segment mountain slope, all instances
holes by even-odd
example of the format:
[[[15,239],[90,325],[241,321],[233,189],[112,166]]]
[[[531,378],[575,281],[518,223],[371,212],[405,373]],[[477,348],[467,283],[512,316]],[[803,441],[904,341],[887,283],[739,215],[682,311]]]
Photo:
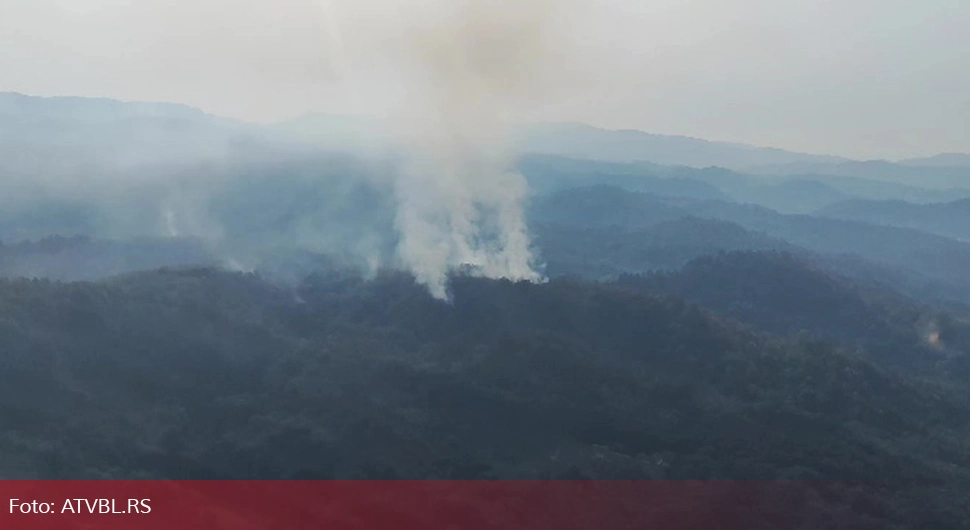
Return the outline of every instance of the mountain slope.
[[[920,480],[962,480],[970,466],[958,443],[970,411],[941,391],[904,380],[826,346],[766,339],[677,300],[651,297],[617,288],[556,282],[540,285],[455,278],[453,306],[436,302],[409,278],[391,274],[369,282],[338,274],[316,276],[295,293],[270,286],[253,276],[198,271],[144,273],[92,285],[0,280],[1,400],[0,458],[8,477],[323,478],[788,478],[838,480],[898,480],[890,490],[870,489],[865,494],[885,502],[894,497],[891,509],[853,508],[885,522],[925,521],[925,511],[950,524],[967,516],[964,502],[923,501],[932,492]],[[829,500],[847,507],[858,490]],[[947,495],[967,495],[965,490],[951,489]]]
[[[546,265],[545,273],[552,277],[566,276],[597,280],[610,278],[620,274],[677,269],[695,258],[724,251],[745,250],[782,250],[795,248],[781,240],[746,230],[738,225],[722,221],[687,217],[663,222],[642,229],[626,230],[614,226],[580,227],[566,225],[544,224],[534,226],[535,242]]]
[[[205,114],[200,110],[182,105],[162,103],[134,103],[103,99],[66,97],[44,98],[0,92],[0,167],[7,176],[21,176],[39,179],[82,175],[86,172],[113,172],[183,164],[191,164],[222,159],[233,147],[233,142],[247,134],[254,134],[255,130],[242,123]]]
[[[873,161],[846,161],[838,163],[798,162],[746,167],[742,169],[751,173],[765,175],[798,175],[809,174],[863,178],[934,189],[961,188],[970,188],[970,167],[952,166],[918,166],[899,164],[881,160]]]
[[[542,195],[577,187],[600,185],[617,186],[626,189],[651,193],[663,196],[688,197],[703,199],[726,199],[727,197],[715,183],[705,182],[691,174],[683,177],[668,174],[669,168],[652,164],[623,164],[546,155],[529,154],[521,157],[516,166],[526,178],[532,193]]]
[[[875,282],[866,283],[839,275],[804,258],[785,252],[730,252],[696,259],[677,271],[644,276],[627,276],[619,280],[624,287],[680,296],[702,304],[721,314],[769,332],[787,335],[797,333],[853,345],[865,349],[873,362],[909,373],[919,373],[941,376],[954,369],[953,377],[963,380],[969,350],[963,336],[969,327]]]
[[[817,215],[834,218],[861,221],[869,223],[913,228],[927,232],[963,240],[970,240],[970,198],[945,203],[925,204],[916,204],[903,201],[871,201],[855,200],[845,201],[828,206],[817,211]]]
[[[750,231],[763,233],[798,247],[823,254],[854,254],[872,261],[933,279],[960,285],[965,284],[965,271],[970,269],[970,244],[913,229],[802,215],[785,215],[762,207],[718,201],[702,201],[659,197],[607,187],[595,187],[570,190],[552,196],[536,205],[542,213],[541,219],[548,219],[559,224],[586,227],[613,225],[626,230],[641,229],[662,222],[690,216],[732,222]]]
[[[943,189],[928,189],[896,183],[862,178],[824,175],[763,176],[746,174],[719,167],[698,168],[682,166],[666,166],[645,162],[621,163],[532,154],[521,157],[517,166],[526,177],[533,193],[541,195],[553,193],[571,188],[605,185],[662,196],[731,201],[756,204],[784,213],[810,213],[821,208],[851,199],[890,200],[903,200],[921,203],[944,202],[970,197],[970,189],[953,188]]]

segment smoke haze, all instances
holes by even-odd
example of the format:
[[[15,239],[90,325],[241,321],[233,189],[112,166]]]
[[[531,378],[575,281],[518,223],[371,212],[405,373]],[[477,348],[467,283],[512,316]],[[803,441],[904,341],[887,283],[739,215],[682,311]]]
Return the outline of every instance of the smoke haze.
[[[395,185],[398,208],[395,224],[399,232],[398,258],[437,298],[447,298],[447,274],[459,269],[486,277],[536,281],[542,279],[532,252],[523,210],[528,191],[523,177],[512,169],[515,156],[509,146],[515,116],[520,115],[532,101],[550,93],[565,49],[557,33],[565,4],[543,0],[480,2],[469,0],[449,2],[431,0],[400,5],[384,13],[392,17],[392,25],[381,26],[380,21],[363,19],[366,28],[354,27],[354,35],[378,37],[356,43],[366,59],[381,62],[385,72],[397,80],[397,99],[389,114],[391,133],[405,160]],[[338,56],[331,63],[343,66],[349,59]],[[329,40],[344,43],[343,31]],[[329,25],[339,31],[340,24]]]

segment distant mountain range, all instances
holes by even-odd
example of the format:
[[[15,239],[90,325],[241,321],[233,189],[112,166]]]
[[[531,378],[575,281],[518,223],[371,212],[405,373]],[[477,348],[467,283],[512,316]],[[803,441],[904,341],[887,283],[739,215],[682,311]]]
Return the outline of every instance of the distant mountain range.
[[[10,93],[0,93],[0,175],[24,182],[53,181],[64,185],[67,177],[90,176],[123,173],[127,178],[130,174],[185,164],[192,165],[223,160],[231,153],[234,144],[246,136],[260,135],[258,128],[239,122],[206,114],[189,106],[164,103],[131,103],[112,100],[66,97],[40,98]]]
[[[520,152],[617,163],[646,163],[665,166],[683,166],[695,168],[720,167],[755,175],[859,178],[902,184],[917,188],[941,190],[970,187],[970,154],[942,154],[931,157],[894,162],[886,161],[859,161],[836,156],[809,154],[736,143],[716,142],[696,138],[655,134],[634,130],[607,130],[580,123],[543,123],[529,126],[519,131],[514,142]],[[337,149],[372,150],[388,139],[374,132],[381,130],[377,121],[343,116],[312,115],[276,125],[275,130],[285,133],[290,140],[317,142]]]
[[[799,162],[749,166],[743,170],[750,173],[773,176],[800,175],[856,177],[904,184],[926,188],[941,189],[966,186],[970,181],[970,166],[912,165],[912,162],[896,163],[880,160],[873,161],[848,161],[837,163]]]
[[[970,187],[956,187],[935,189],[865,178],[824,175],[802,175],[780,176],[753,175],[718,167],[696,168],[685,166],[665,166],[643,162],[625,163],[585,160],[549,155],[530,154],[521,158],[519,168],[526,177],[534,193],[543,194],[569,188],[596,185],[607,185],[664,196],[723,200],[760,205],[784,213],[808,214],[843,201],[854,199],[907,201],[916,204],[941,203],[970,198]]]
[[[198,109],[180,104],[128,102],[99,98],[62,97],[39,97],[0,92],[0,139],[9,146],[13,142],[20,149],[37,142],[54,143],[51,139],[72,139],[83,144],[116,143],[150,140],[171,158],[181,155],[200,156],[200,145],[207,147],[207,154],[240,137],[297,144],[311,144],[321,149],[361,151],[386,148],[387,139],[378,120],[351,116],[311,115],[269,126],[259,126],[207,114]],[[616,162],[650,162],[659,165],[701,167],[718,166],[752,173],[785,175],[808,174],[850,176],[919,184],[923,187],[957,187],[957,183],[970,180],[970,154],[951,153],[893,163],[884,161],[854,161],[842,157],[792,152],[788,150],[649,133],[635,130],[607,130],[579,123],[546,123],[526,127],[515,138],[522,151]],[[167,127],[160,129],[159,122],[166,122]]]
[[[136,102],[128,102],[104,98],[64,97],[40,97],[8,92],[0,92],[0,115],[3,119],[18,118],[41,118],[95,121],[139,117],[194,119],[219,119],[225,121],[231,120],[210,116],[199,109],[185,105],[172,103]]]
[[[635,130],[606,130],[579,123],[554,123],[535,126],[523,134],[522,145],[529,151],[575,157],[622,162],[645,161],[666,165],[685,165],[697,167],[718,166],[732,168],[771,164],[798,163],[820,163],[833,164],[848,160],[843,158],[830,156],[796,153],[780,149],[757,147],[742,144],[715,142],[688,137],[653,134]]]
[[[970,166],[970,154],[960,153],[944,153],[929,157],[908,159],[898,162],[903,165],[907,165],[929,167],[947,167]]]
[[[587,232],[599,231],[583,248],[599,248],[593,255],[607,257],[612,264],[639,263],[647,270],[654,268],[674,268],[684,263],[659,263],[649,258],[643,245],[658,239],[656,227],[685,218],[717,221],[742,227],[746,231],[729,236],[728,228],[694,222],[686,223],[690,230],[680,229],[681,237],[666,239],[705,245],[703,251],[693,250],[683,254],[684,261],[714,250],[787,250],[797,247],[828,256],[859,256],[870,262],[922,279],[914,290],[938,289],[938,281],[949,285],[949,293],[938,293],[931,296],[953,296],[963,291],[970,262],[970,244],[914,228],[915,221],[909,226],[884,224],[865,215],[867,221],[798,215],[785,215],[761,206],[721,201],[663,197],[651,194],[630,192],[616,187],[601,185],[567,190],[543,198],[532,205],[531,216],[534,222]],[[557,240],[575,245],[584,236],[581,232],[559,236]],[[560,269],[577,260],[564,254],[553,255]],[[621,255],[613,256],[618,249],[627,254],[639,253],[631,260]],[[713,241],[707,240],[707,235],[720,231]],[[540,231],[548,243],[550,230]],[[926,211],[936,213],[938,208],[932,204]],[[957,202],[951,208],[959,208],[965,203]],[[584,266],[592,272],[588,258]],[[563,243],[557,250],[570,248]],[[605,269],[596,274],[610,274]],[[632,239],[624,234],[637,234]]]

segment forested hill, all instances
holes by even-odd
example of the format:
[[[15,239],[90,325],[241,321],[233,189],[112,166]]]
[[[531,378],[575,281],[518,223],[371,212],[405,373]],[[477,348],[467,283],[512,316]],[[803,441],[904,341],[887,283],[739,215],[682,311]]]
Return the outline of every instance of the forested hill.
[[[558,281],[542,285],[455,277],[453,305],[433,300],[407,276],[388,273],[368,282],[342,273],[317,274],[296,289],[278,288],[254,276],[199,269],[141,273],[96,283],[64,284],[40,280],[0,281],[0,339],[4,345],[0,378],[3,402],[0,459],[9,478],[163,477],[168,478],[707,478],[881,481],[850,494],[869,499],[860,504],[838,495],[826,501],[882,521],[925,521],[925,509],[950,527],[968,520],[966,489],[941,490],[970,482],[967,436],[970,409],[939,387],[886,372],[863,359],[824,344],[764,336],[678,299],[646,295],[614,285],[589,285]]]
[[[795,254],[770,252],[727,252],[695,259],[678,271],[645,275],[625,275],[616,281],[624,288],[655,294],[669,294],[689,299],[712,309],[723,315],[766,331],[779,334],[796,334],[849,344],[863,349],[881,366],[894,367],[909,373],[925,373],[940,376],[948,373],[962,383],[970,376],[968,359],[970,328],[966,322],[932,307],[901,295],[879,282],[866,283],[839,275]]]
[[[569,276],[591,279],[611,278],[619,274],[678,269],[692,260],[718,252],[741,250],[760,251],[783,250],[801,250],[783,241],[761,233],[749,231],[736,224],[720,220],[685,217],[677,220],[662,222],[642,229],[624,230],[606,226],[574,227],[552,224],[535,225],[536,242],[546,266],[546,273],[552,277]]]

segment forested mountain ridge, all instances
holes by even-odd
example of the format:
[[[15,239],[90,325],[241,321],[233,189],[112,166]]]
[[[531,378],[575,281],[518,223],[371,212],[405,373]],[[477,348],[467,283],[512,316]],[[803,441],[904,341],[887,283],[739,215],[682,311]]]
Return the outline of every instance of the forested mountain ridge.
[[[674,270],[699,257],[725,251],[750,250],[799,250],[782,240],[746,230],[737,224],[718,220],[685,217],[675,220],[665,221],[640,229],[623,229],[613,225],[582,227],[554,224],[538,224],[534,226],[535,240],[545,264],[545,272],[551,277],[567,276],[595,280],[610,279],[622,274]]]
[[[970,344],[965,341],[970,325],[962,319],[955,318],[944,311],[899,294],[887,286],[879,283],[864,284],[822,267],[809,256],[773,251],[747,252],[736,251],[701,257],[689,262],[680,270],[644,275],[623,275],[616,282],[625,288],[656,294],[668,294],[694,301],[723,315],[771,333],[786,335],[796,334],[853,346],[863,349],[868,358],[878,365],[894,369],[903,374],[950,378],[958,385],[968,376]]]
[[[141,273],[102,282],[64,284],[41,280],[0,280],[0,335],[3,341],[3,461],[9,477],[322,478],[473,478],[477,477],[728,478],[862,480],[968,480],[965,442],[970,410],[941,387],[909,382],[851,354],[825,345],[765,337],[676,299],[648,296],[617,286],[553,282],[546,285],[454,278],[454,304],[436,302],[408,277],[392,272],[368,282],[343,273],[318,274],[296,289],[274,287],[255,276],[198,269]],[[894,494],[917,495],[913,481]],[[940,512],[966,518],[954,505]],[[905,506],[890,516],[905,521]]]
[[[541,195],[587,186],[606,185],[663,196],[721,200],[755,204],[785,213],[808,213],[847,200],[902,200],[920,203],[948,202],[970,197],[970,179],[963,185],[937,189],[921,187],[919,181],[903,183],[857,177],[817,174],[753,175],[718,167],[666,166],[649,162],[608,162],[529,153],[520,157],[517,167],[526,176],[533,191]]]
[[[962,199],[943,203],[917,204],[904,201],[877,201],[855,200],[844,201],[819,209],[815,214],[827,217],[860,221],[878,224],[907,227],[966,241],[970,240],[970,199]]]
[[[949,295],[965,303],[966,271],[970,266],[970,243],[909,228],[880,225],[865,222],[780,213],[760,206],[722,201],[667,197],[629,191],[610,186],[593,186],[562,191],[536,201],[532,209],[534,219],[575,228],[609,227],[614,230],[625,231],[640,230],[663,222],[690,217],[717,220],[736,224],[751,232],[760,234],[783,241],[788,245],[824,255],[854,255],[876,264],[897,270],[917,283],[941,282],[948,285]],[[938,295],[948,297],[945,288]],[[917,285],[914,292],[925,288]]]

